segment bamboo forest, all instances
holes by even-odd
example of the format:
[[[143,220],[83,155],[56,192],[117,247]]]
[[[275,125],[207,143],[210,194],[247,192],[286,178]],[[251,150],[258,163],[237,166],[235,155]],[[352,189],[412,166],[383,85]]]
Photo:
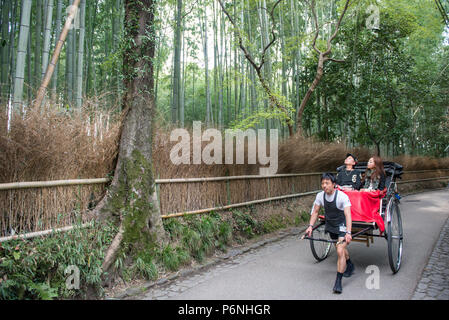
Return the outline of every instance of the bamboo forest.
[[[179,0],[175,1],[156,1],[155,26],[154,85],[158,122],[188,127],[196,120],[217,128],[278,128],[284,138],[301,126],[306,135],[329,141],[345,141],[349,146],[362,145],[375,146],[391,156],[405,153],[438,156],[447,155],[448,56],[447,35],[447,1],[418,0],[408,1],[353,1],[341,18],[346,1],[313,1],[313,7],[306,1],[289,0],[275,1],[242,1]],[[123,91],[123,63],[122,59],[124,7],[123,0],[80,1],[80,10],[69,31],[48,89],[47,102],[62,110],[120,110]],[[70,1],[19,1],[3,0],[1,8],[1,102],[11,117],[12,110],[23,112],[33,103],[69,10]],[[324,52],[334,32],[338,31],[329,46],[330,51],[317,76],[318,55],[313,46]],[[305,98],[315,78],[318,84]],[[339,31],[334,27],[341,16]],[[383,133],[387,130],[391,133],[386,138]],[[269,97],[275,97],[274,107]],[[239,47],[239,40],[246,51]]]
[[[347,299],[407,299],[412,297],[448,299],[447,254],[431,254],[440,276],[425,278],[431,250],[447,250],[449,161],[449,0],[0,0],[0,295],[0,299],[187,299],[332,299],[340,294]],[[333,291],[328,288],[335,273],[317,271],[337,261],[337,278]],[[371,271],[382,276],[382,291],[363,277]],[[361,244],[350,245],[352,263],[346,248],[353,239]],[[186,303],[177,314],[191,314]],[[377,259],[380,251],[386,259]]]

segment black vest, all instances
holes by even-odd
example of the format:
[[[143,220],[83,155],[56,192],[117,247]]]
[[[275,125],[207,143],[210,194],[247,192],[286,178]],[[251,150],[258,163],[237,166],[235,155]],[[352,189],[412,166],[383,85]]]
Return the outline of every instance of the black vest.
[[[337,209],[336,203],[338,194],[338,190],[335,190],[334,201],[330,202],[326,200],[326,193],[323,194],[324,205],[325,213],[325,231],[326,231],[338,234],[340,225],[345,225],[346,221],[346,218],[344,214],[344,210]]]

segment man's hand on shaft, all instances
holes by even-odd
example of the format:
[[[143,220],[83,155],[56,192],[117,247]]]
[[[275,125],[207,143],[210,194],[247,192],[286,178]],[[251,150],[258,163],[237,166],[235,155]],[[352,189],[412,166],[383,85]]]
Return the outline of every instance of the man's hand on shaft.
[[[308,237],[311,237],[312,231],[313,230],[312,226],[310,226],[306,229],[306,233]]]
[[[345,237],[345,241],[348,245],[351,241],[352,239],[352,237],[350,234],[346,234]]]

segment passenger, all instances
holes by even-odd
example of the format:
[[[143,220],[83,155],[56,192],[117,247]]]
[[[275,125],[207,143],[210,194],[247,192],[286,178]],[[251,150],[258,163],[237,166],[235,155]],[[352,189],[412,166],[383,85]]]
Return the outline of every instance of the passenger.
[[[344,190],[359,190],[362,185],[362,180],[361,171],[357,169],[354,169],[354,166],[357,162],[357,158],[353,154],[349,153],[346,156],[344,163],[346,168],[338,173],[336,179],[336,184]]]
[[[359,191],[367,191],[384,190],[385,186],[386,176],[384,168],[382,159],[378,156],[374,156],[369,159],[367,165],[367,169],[365,175],[364,187]]]

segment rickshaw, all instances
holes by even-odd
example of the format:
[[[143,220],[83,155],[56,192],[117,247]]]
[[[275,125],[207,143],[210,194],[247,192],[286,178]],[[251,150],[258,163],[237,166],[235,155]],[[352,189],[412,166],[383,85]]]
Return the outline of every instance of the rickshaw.
[[[400,179],[403,172],[403,168],[400,164],[392,162],[385,161],[383,162],[386,175],[385,190],[374,195],[380,199],[380,203],[377,209],[370,213],[365,212],[361,215],[358,215],[358,219],[354,219],[354,204],[352,203],[351,211],[353,219],[352,224],[352,241],[365,243],[369,247],[370,243],[374,243],[374,237],[386,238],[387,244],[389,263],[394,275],[399,271],[401,264],[402,256],[403,234],[402,221],[399,207],[400,201],[400,197],[397,188],[396,179]],[[332,240],[329,235],[325,232],[325,216],[320,214],[317,223],[313,228],[311,237],[303,236],[303,239],[310,240],[311,251],[313,255],[318,262],[322,261],[328,257],[332,244],[337,242],[337,240]],[[367,162],[360,162],[354,168],[359,170],[365,173],[367,166]],[[352,191],[354,196],[365,197],[371,192],[364,192]],[[337,170],[338,173],[346,167],[341,165]],[[363,219],[359,219],[362,215]]]

